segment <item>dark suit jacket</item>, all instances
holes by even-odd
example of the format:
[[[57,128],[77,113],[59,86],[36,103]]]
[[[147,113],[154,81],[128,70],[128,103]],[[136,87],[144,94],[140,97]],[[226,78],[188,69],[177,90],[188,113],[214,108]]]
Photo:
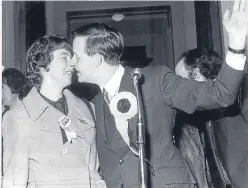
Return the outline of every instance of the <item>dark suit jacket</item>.
[[[178,149],[174,146],[172,136],[172,130],[175,118],[175,108],[191,113],[197,110],[211,109],[229,105],[234,102],[236,95],[236,91],[242,79],[244,72],[235,70],[224,64],[218,78],[215,82],[210,81],[202,83],[182,78],[176,75],[165,66],[161,66],[147,67],[142,70],[144,77],[144,83],[142,86],[143,97],[146,114],[147,130],[146,141],[146,152],[148,175],[148,188],[163,188],[167,185],[176,185],[183,188],[195,183],[195,181]],[[97,146],[101,168],[108,188],[126,187],[131,188],[138,188],[138,158],[134,155],[126,144],[117,130],[115,124],[114,119],[100,92],[93,101],[95,105],[96,113],[97,141]],[[128,91],[134,93],[131,77],[131,69],[125,67],[125,72],[120,85],[120,91]],[[137,116],[129,120],[129,130],[128,132],[132,148],[137,148],[136,143],[136,128]]]
[[[214,122],[218,119],[220,119],[223,114],[227,114],[231,115],[240,112],[240,108],[238,107],[237,102],[231,106],[227,108],[223,108],[211,110],[196,112],[193,114],[188,114],[184,112],[179,111],[177,114],[174,129],[174,133],[175,145],[179,148],[185,159],[188,163],[192,173],[197,181],[198,188],[204,187],[208,187],[223,188],[229,188],[231,185],[230,179],[229,179],[226,171],[219,157],[217,152],[213,129]],[[211,186],[208,184],[212,184]]]
[[[245,74],[244,81],[242,89],[243,99],[242,107],[241,111],[238,115],[226,117],[216,122],[216,126],[213,126],[216,140],[217,147],[219,155],[223,162],[223,164],[231,180],[233,188],[247,188],[248,186],[248,145],[247,147],[248,141],[248,74]]]

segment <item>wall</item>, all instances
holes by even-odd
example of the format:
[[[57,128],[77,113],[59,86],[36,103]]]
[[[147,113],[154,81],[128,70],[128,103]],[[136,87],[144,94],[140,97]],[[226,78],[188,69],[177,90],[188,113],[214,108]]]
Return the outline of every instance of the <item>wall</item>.
[[[2,48],[3,46],[2,53],[2,63],[6,69],[7,68],[10,67],[15,68],[19,70],[24,71],[26,66],[25,61],[26,45],[26,38],[25,21],[26,23],[25,16],[25,2],[3,1],[2,4],[2,26],[3,30],[2,37]]]
[[[15,14],[14,13],[14,2],[2,2],[2,26],[3,30],[2,37],[3,41],[2,42],[3,49],[2,54],[3,59],[2,62],[5,68],[12,67],[16,67],[15,60],[15,41],[13,36],[14,36],[15,27],[14,22],[14,18]]]

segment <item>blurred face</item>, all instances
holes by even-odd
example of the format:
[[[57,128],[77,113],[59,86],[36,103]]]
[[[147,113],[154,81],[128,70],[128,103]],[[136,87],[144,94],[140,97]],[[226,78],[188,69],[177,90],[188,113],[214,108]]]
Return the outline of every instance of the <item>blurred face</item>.
[[[15,104],[17,97],[18,99],[18,94],[12,94],[11,90],[10,89],[7,85],[3,84],[2,85],[2,104],[6,106],[10,106],[14,105],[14,102]]]
[[[65,87],[71,84],[71,79],[75,64],[73,64],[71,53],[67,50],[63,49],[59,49],[59,50],[54,51],[52,55],[53,55],[53,59],[49,66],[49,71],[47,72],[45,71],[43,75],[45,77],[43,78],[48,77],[58,83],[61,87]]]
[[[178,76],[179,75],[184,78],[195,80],[199,82],[201,82],[206,81],[206,79],[200,72],[199,68],[197,68],[190,72],[190,71],[186,69],[186,66],[184,62],[184,58],[182,58],[178,63],[175,68],[175,72]],[[191,77],[190,75],[191,73]]]
[[[78,80],[79,82],[96,83],[97,75],[97,71],[100,65],[99,58],[101,56],[97,55],[89,56],[85,53],[85,44],[87,37],[77,36],[73,41],[73,50],[75,54],[77,60],[76,63],[76,69],[78,72],[77,77],[78,75]]]

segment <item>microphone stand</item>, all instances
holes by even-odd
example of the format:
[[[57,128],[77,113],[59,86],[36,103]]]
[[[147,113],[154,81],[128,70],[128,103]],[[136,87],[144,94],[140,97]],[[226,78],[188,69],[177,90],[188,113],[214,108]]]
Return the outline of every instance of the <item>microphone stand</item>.
[[[146,180],[147,174],[145,167],[145,120],[144,122],[145,117],[144,108],[143,106],[141,92],[139,84],[139,80],[141,76],[134,75],[133,78],[133,82],[137,99],[138,113],[138,117],[137,128],[138,136],[137,140],[139,157],[139,161],[138,165],[139,171],[139,188],[147,188],[146,184]]]

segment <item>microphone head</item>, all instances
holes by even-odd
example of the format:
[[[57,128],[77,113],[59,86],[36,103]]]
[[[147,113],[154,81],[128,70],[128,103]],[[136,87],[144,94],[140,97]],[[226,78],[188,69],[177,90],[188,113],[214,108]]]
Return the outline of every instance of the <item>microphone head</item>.
[[[133,79],[136,77],[138,78],[136,79],[140,79],[142,75],[142,73],[140,69],[138,68],[137,68],[133,69],[133,71],[131,73],[132,80]]]

